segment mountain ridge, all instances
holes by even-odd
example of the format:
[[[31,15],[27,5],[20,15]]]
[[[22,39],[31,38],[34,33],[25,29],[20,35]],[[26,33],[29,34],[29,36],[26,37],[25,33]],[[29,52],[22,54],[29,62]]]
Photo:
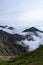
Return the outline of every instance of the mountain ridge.
[[[30,27],[29,29],[26,29],[22,32],[33,32],[38,31],[43,33],[43,31],[41,31],[34,27]]]
[[[6,54],[4,55],[19,55],[26,52],[27,51],[32,51],[36,49],[41,45],[43,45],[42,43],[43,41],[43,33],[33,27],[28,30],[31,30],[31,32],[26,33],[28,32],[21,32],[19,35],[18,33],[12,34],[2,29],[0,29],[0,56],[2,53],[2,55]],[[10,27],[11,29],[13,28],[11,27]],[[33,30],[33,31],[32,32],[32,30]],[[34,31],[36,32],[33,32]],[[22,33],[23,33],[23,34],[22,35]],[[25,34],[24,35],[24,33],[25,33]]]

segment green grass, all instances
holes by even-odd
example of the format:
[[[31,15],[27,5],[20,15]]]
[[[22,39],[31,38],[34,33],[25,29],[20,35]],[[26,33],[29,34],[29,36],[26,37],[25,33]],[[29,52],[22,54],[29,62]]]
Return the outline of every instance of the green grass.
[[[33,51],[29,52],[27,52],[21,55],[14,58],[11,58],[11,59],[7,61],[6,59],[6,61],[2,60],[0,61],[0,65],[43,65],[43,46],[40,46],[39,48]]]

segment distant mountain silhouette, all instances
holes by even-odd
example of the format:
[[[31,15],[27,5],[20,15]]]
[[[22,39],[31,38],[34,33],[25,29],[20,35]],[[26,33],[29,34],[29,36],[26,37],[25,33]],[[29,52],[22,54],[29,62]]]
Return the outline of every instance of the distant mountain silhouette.
[[[13,30],[15,28],[12,27],[8,27],[8,29]]]
[[[5,28],[9,26],[6,25],[4,26],[0,26],[0,28]]]
[[[43,33],[43,31],[41,31],[34,27],[30,27],[32,28],[26,29],[22,32],[34,32],[38,31]]]

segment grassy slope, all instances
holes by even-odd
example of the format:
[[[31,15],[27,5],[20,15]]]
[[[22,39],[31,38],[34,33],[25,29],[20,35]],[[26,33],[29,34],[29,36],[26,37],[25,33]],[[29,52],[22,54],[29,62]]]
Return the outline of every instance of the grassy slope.
[[[30,52],[26,52],[26,53],[19,56],[11,59],[12,60],[6,61],[0,61],[0,65],[43,65],[43,46],[40,46],[39,48],[35,50]]]

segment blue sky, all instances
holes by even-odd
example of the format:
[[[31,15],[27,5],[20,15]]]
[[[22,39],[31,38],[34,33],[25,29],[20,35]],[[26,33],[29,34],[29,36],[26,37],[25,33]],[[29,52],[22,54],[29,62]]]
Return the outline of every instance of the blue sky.
[[[15,26],[17,27],[18,26],[25,26],[30,25],[28,26],[32,25],[31,26],[39,25],[37,26],[43,25],[43,0],[0,0],[0,24],[3,24]]]

